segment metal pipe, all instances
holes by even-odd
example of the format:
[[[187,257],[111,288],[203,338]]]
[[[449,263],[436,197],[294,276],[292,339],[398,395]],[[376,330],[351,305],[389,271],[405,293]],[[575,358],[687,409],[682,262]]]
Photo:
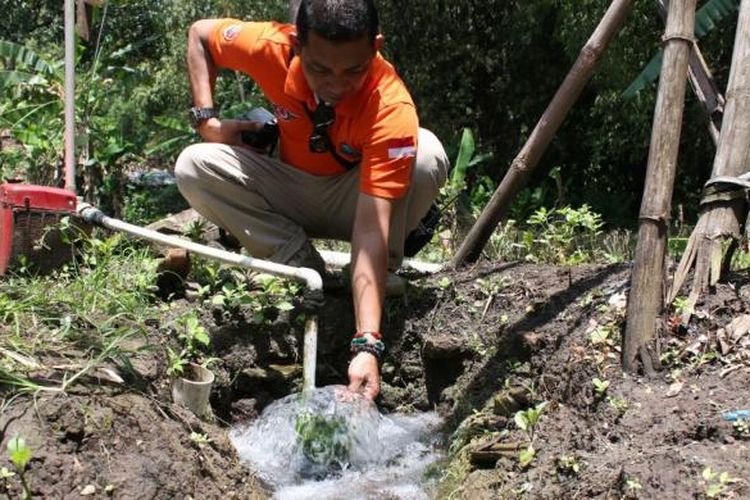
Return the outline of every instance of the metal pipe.
[[[322,278],[318,272],[309,268],[289,266],[238,254],[214,248],[177,237],[168,235],[108,217],[98,209],[85,202],[79,202],[77,210],[80,217],[89,222],[114,230],[124,232],[136,237],[145,239],[173,247],[181,248],[202,256],[228,264],[244,267],[274,275],[295,279],[304,282],[311,291],[322,291],[323,287]],[[303,390],[310,390],[315,388],[315,378],[318,328],[318,320],[316,315],[312,315],[306,320],[303,345]]]
[[[76,192],[75,179],[75,30],[75,0],[65,0],[64,5],[64,50],[65,54],[64,109],[64,164],[65,188],[73,192]]]

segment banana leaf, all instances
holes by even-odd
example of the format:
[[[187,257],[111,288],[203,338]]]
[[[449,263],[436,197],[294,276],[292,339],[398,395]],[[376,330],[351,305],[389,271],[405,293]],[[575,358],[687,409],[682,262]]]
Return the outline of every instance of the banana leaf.
[[[45,61],[35,52],[19,44],[5,40],[0,40],[0,60],[4,61],[4,65],[7,69],[22,68],[29,72],[44,75],[53,75],[55,72],[55,68]]]
[[[709,0],[696,12],[695,35],[698,40],[717,27],[719,23],[738,9],[740,0]],[[653,57],[639,75],[628,87],[623,93],[623,97],[628,98],[634,97],[639,91],[657,79],[660,73],[663,55],[663,51],[661,48],[657,54]]]

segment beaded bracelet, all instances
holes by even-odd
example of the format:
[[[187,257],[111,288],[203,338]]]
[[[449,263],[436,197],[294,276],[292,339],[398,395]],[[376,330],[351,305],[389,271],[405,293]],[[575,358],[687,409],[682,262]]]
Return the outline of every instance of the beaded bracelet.
[[[369,342],[368,339],[363,336],[355,336],[350,343],[350,349],[352,353],[367,352],[376,356],[379,361],[382,360],[385,349],[385,344],[380,340],[373,342]]]
[[[377,340],[382,340],[382,336],[380,332],[376,331],[363,331],[361,332],[356,332],[354,336],[354,338],[359,338],[364,337],[367,335],[371,336]]]

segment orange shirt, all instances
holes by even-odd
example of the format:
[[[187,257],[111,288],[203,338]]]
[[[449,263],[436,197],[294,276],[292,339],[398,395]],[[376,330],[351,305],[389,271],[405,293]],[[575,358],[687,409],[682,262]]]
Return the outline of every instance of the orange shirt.
[[[281,161],[315,175],[336,175],[347,171],[330,153],[314,153],[309,150],[309,140],[313,127],[307,111],[316,109],[316,100],[304,76],[299,59],[292,56],[292,44],[289,34],[295,30],[295,26],[273,22],[244,22],[233,19],[222,19],[209,39],[209,49],[215,65],[240,71],[253,78],[272,105],[279,124]],[[328,131],[331,141],[342,158],[360,163],[360,191],[373,196],[392,199],[402,197],[407,190],[416,153],[418,122],[415,106],[408,91],[392,66],[378,53],[362,88],[355,94],[347,97],[335,106],[335,120]]]

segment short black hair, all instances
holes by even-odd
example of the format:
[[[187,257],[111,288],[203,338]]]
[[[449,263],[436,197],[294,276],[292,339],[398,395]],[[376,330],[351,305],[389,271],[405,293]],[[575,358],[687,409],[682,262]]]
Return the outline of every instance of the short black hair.
[[[379,17],[373,0],[302,0],[300,4],[296,19],[297,36],[303,45],[307,42],[309,31],[313,30],[318,35],[327,40],[338,42],[351,41],[359,38],[364,35],[368,35],[372,43],[379,32]]]

